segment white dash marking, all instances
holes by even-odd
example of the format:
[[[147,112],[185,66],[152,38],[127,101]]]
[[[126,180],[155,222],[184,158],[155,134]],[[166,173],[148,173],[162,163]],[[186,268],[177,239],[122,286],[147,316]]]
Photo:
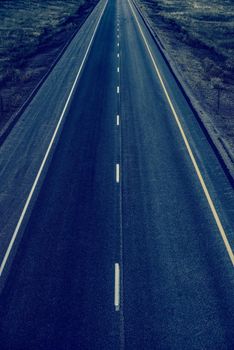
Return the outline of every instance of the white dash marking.
[[[118,48],[119,47],[119,43],[117,43]]]
[[[119,183],[120,179],[120,165],[118,164],[116,164],[116,182]]]
[[[117,34],[117,38],[119,38],[119,34]]]
[[[118,66],[117,68],[117,72],[119,73],[120,72],[120,68]]]
[[[120,116],[118,114],[116,117],[116,123],[118,127],[120,124]]]
[[[115,311],[119,311],[120,309],[120,270],[119,263],[115,263],[115,286],[114,301]]]
[[[117,86],[117,94],[119,94],[120,90],[119,86]]]
[[[119,52],[117,55],[117,58],[119,58],[120,54],[119,56]]]

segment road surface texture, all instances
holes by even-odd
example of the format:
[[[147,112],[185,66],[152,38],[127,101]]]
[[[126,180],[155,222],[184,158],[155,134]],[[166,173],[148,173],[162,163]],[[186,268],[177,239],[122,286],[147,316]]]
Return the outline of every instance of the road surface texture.
[[[234,258],[232,249],[234,242],[234,197],[233,190],[216,156],[142,20],[132,0],[101,0],[3,144],[0,150],[0,281],[1,285],[0,306],[0,350],[127,349],[234,349]]]

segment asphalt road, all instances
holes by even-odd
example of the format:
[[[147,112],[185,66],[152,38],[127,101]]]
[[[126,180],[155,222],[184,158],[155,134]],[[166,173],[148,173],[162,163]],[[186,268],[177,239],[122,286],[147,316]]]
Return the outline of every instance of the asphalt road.
[[[215,154],[132,2],[125,0],[101,0],[50,76],[0,149],[0,243],[2,291],[0,297],[0,350],[55,349],[234,349],[234,277],[233,268],[234,218],[234,195],[233,190]]]

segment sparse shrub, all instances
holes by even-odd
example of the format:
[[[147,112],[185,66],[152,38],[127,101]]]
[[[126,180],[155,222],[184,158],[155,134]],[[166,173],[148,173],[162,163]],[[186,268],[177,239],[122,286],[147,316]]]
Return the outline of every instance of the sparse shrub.
[[[24,82],[30,81],[33,75],[33,71],[32,69],[28,69],[25,73],[21,75],[21,79],[20,77],[21,82],[26,83]]]
[[[5,71],[4,77],[4,81],[11,81],[15,80],[13,78],[13,73],[12,68],[8,67]]]
[[[12,99],[11,106],[15,108],[18,108],[20,106],[22,99],[22,98],[21,94],[17,93],[15,94],[14,94]]]
[[[208,57],[205,57],[203,61],[203,66],[208,79],[214,78],[218,78],[222,79],[223,77],[223,70],[221,66],[217,64],[212,60]]]
[[[234,57],[229,57],[231,58],[226,59],[225,65],[228,70],[230,71],[234,71]]]

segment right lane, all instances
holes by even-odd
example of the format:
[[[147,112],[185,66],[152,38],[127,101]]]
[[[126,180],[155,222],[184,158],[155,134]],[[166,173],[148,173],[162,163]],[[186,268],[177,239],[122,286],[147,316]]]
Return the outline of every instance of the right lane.
[[[123,262],[124,273],[123,284],[123,302],[125,341],[125,349],[232,349],[234,345],[234,321],[233,317],[234,307],[233,297],[234,287],[234,276],[231,262],[179,131],[137,26],[127,1],[119,1],[119,7],[121,22],[121,85],[122,155],[122,164]],[[195,120],[193,120],[194,127],[201,136],[200,145],[201,150],[196,149],[200,163],[204,165],[203,153],[211,154],[210,167],[214,158],[211,147],[205,139]],[[229,234],[229,240],[233,227],[228,214],[222,216],[225,228]],[[225,178],[220,180],[222,170],[218,169],[217,183],[225,183],[225,191],[229,186]],[[209,189],[216,188],[210,178]],[[219,214],[223,213],[217,198]],[[215,199],[219,196],[215,191],[212,195]],[[212,164],[217,171],[217,161]],[[234,210],[233,202],[229,212]],[[230,194],[227,201],[230,207]],[[186,104],[181,99],[180,105]],[[192,145],[197,141],[192,139]],[[207,182],[209,177],[205,174]]]

